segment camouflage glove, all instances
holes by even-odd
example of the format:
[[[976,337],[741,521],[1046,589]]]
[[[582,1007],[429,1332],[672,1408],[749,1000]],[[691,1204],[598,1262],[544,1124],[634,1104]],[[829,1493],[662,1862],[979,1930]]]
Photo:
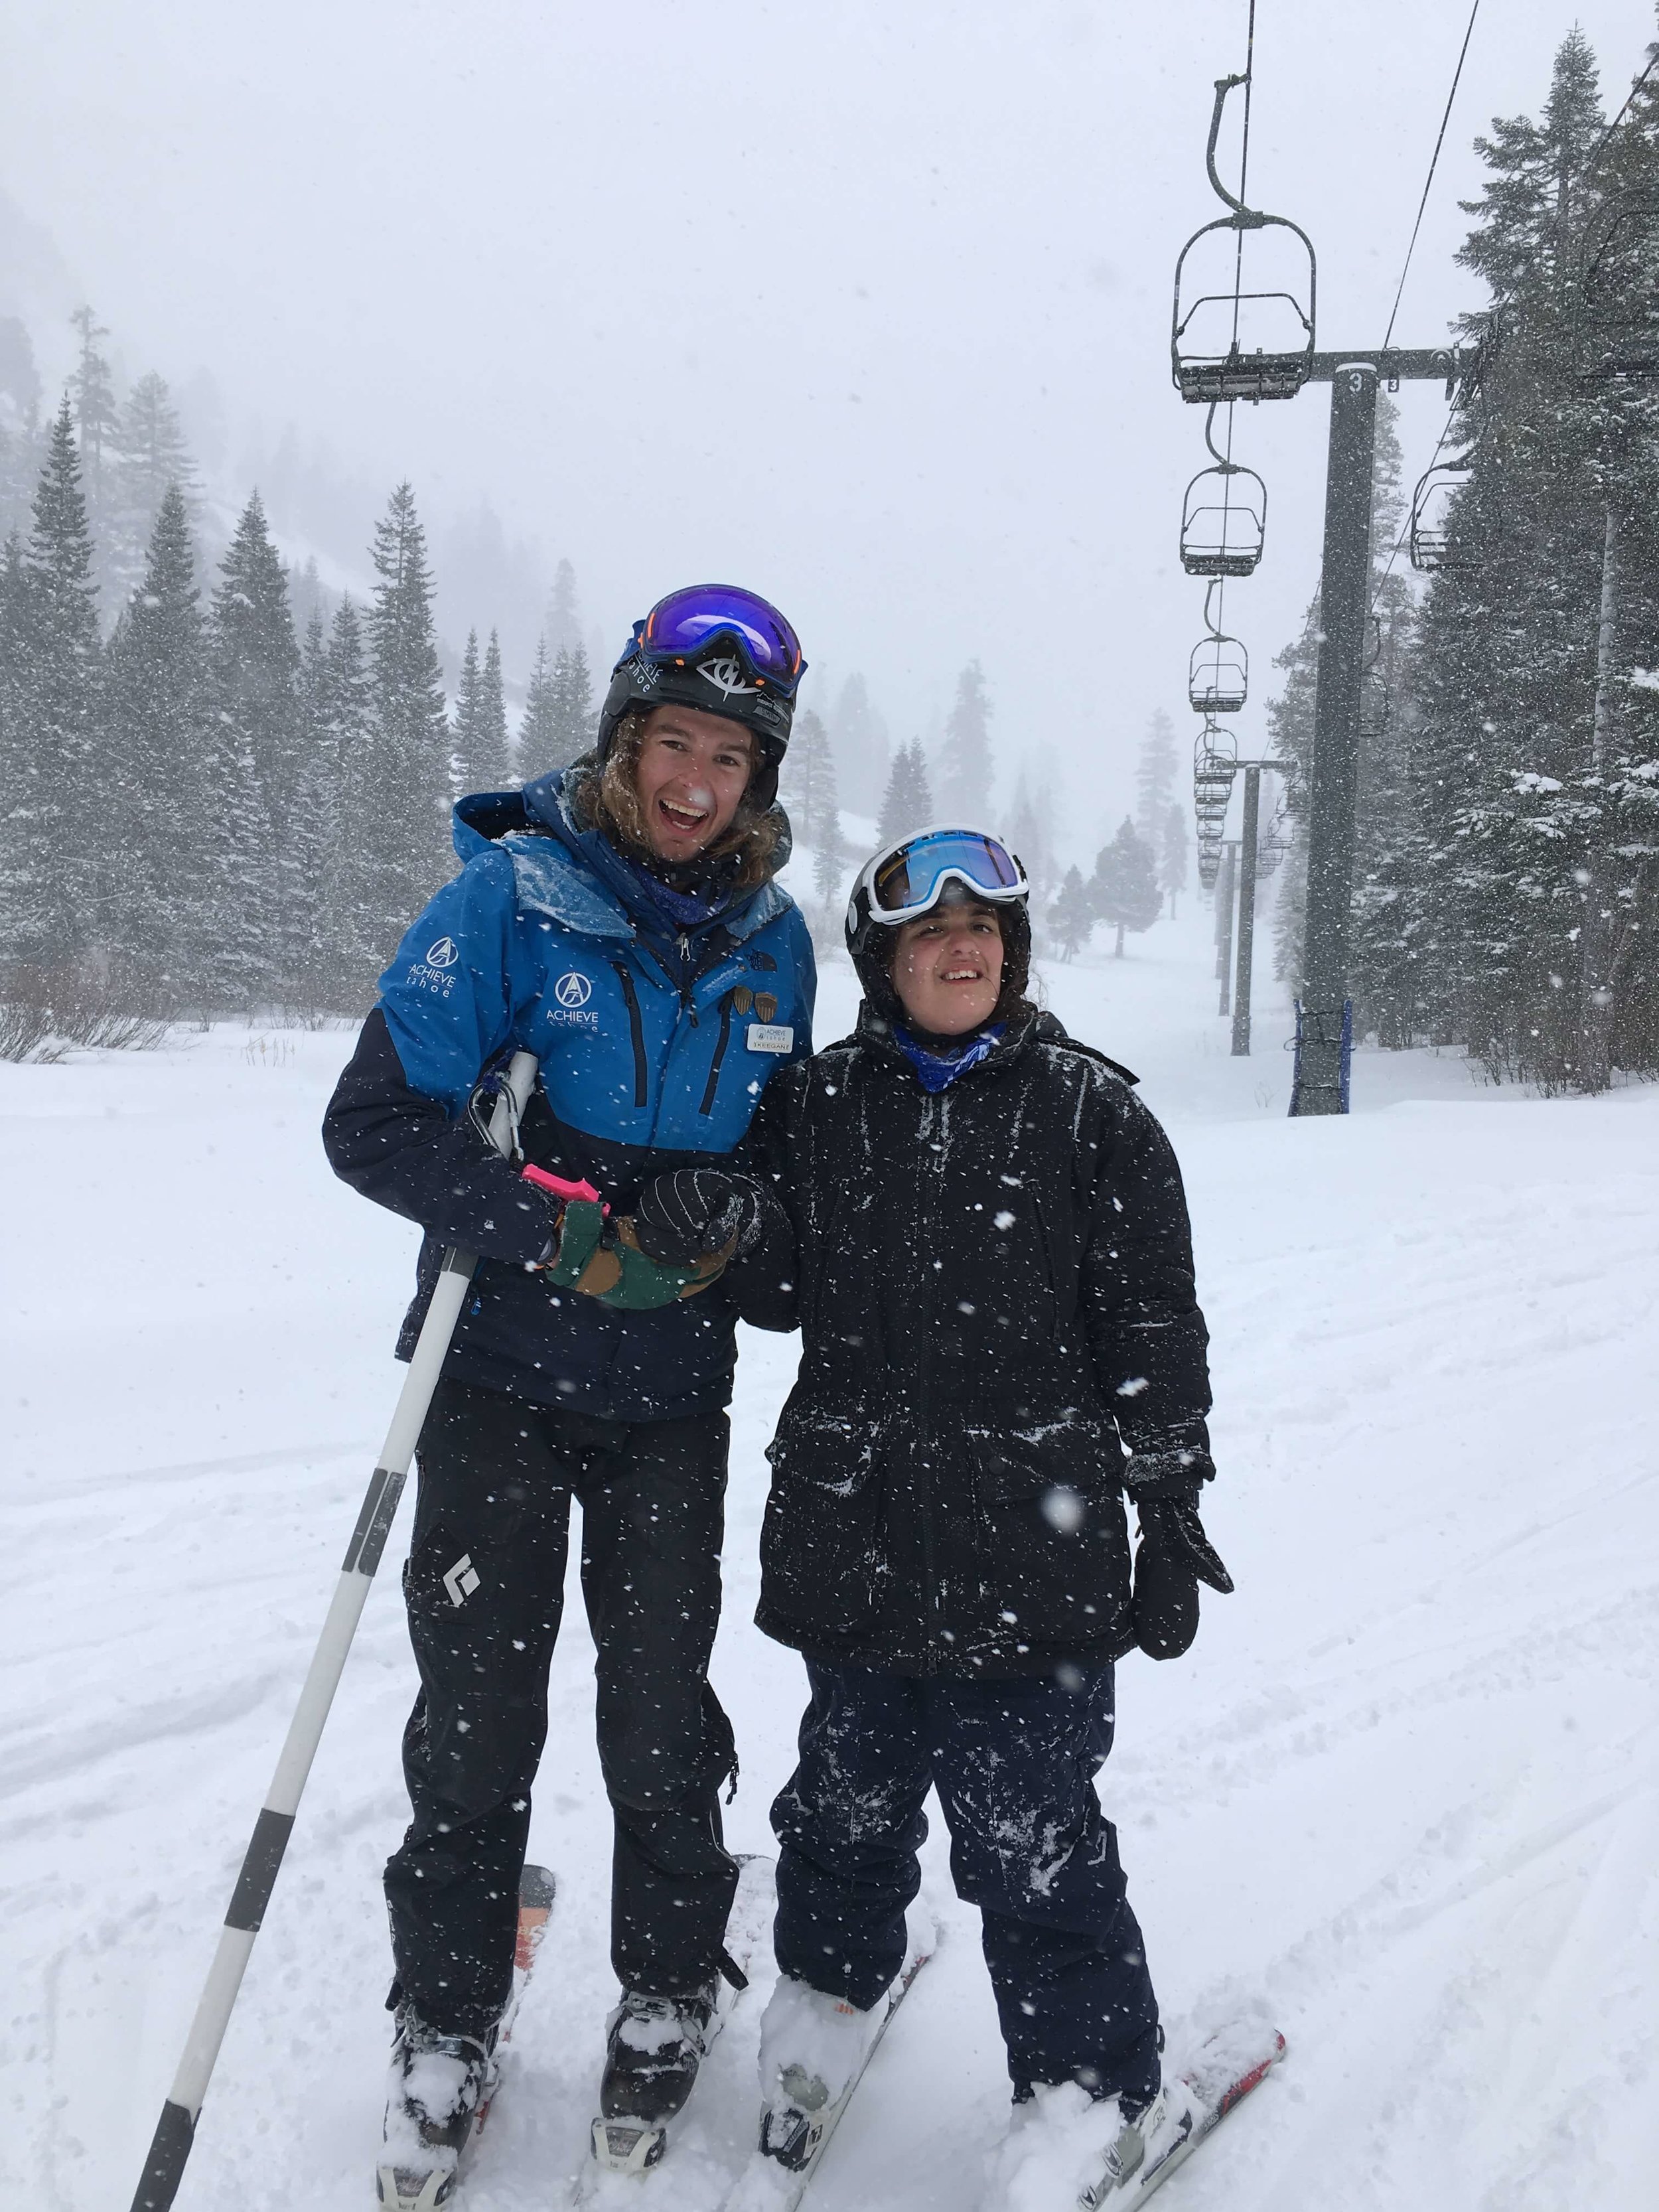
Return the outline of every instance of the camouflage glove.
[[[731,1247],[683,1267],[655,1261],[640,1249],[630,1218],[611,1223],[600,1204],[571,1200],[564,1207],[556,1257],[544,1270],[544,1279],[558,1289],[573,1289],[621,1311],[653,1310],[698,1293],[719,1276],[731,1255]]]

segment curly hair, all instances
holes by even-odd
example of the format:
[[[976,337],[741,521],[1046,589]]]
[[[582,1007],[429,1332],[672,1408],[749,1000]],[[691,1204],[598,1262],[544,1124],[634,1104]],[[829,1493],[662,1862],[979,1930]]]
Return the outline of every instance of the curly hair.
[[[627,855],[649,862],[658,858],[649,841],[638,790],[637,772],[651,709],[635,708],[619,722],[602,768],[589,756],[580,765],[587,769],[573,797],[579,815],[587,826],[599,828]],[[721,860],[731,862],[732,888],[740,890],[752,890],[774,874],[786,823],[778,806],[757,802],[752,772],[750,784],[727,830],[695,857],[697,867]]]

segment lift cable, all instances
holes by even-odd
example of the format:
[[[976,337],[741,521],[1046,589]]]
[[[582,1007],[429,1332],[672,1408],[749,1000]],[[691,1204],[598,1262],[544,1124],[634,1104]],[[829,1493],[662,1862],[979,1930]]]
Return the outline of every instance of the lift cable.
[[[1474,1],[1427,173],[1382,345],[1385,351],[1391,337],[1447,130],[1481,0]]]
[[[1244,95],[1239,196],[1240,208],[1248,207],[1248,163],[1252,95],[1256,0],[1249,0],[1246,68],[1243,80]],[[1232,346],[1237,349],[1242,287],[1242,259],[1244,233],[1242,228],[1237,234],[1233,308]],[[1231,458],[1231,434],[1228,451]]]

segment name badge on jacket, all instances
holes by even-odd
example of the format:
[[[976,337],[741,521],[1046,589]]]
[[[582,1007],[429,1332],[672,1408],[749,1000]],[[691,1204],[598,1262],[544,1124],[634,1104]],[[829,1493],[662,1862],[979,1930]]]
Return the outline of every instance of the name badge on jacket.
[[[752,1052],[782,1054],[791,1052],[793,1048],[794,1033],[793,1025],[758,1023],[751,1023],[746,1032],[747,1048]]]

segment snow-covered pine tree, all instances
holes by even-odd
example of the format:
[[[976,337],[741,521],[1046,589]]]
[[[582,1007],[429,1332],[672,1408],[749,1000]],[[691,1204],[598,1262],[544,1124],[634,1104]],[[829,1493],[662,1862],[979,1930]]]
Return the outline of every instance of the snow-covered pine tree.
[[[1559,47],[1541,119],[1501,119],[1478,145],[1489,173],[1462,260],[1486,278],[1502,306],[1470,319],[1488,349],[1480,395],[1462,424],[1473,465],[1451,515],[1451,561],[1434,579],[1424,610],[1417,680],[1422,723],[1413,781],[1424,830],[1413,914],[1432,1034],[1461,1039],[1492,1074],[1534,1079],[1547,1088],[1598,1087],[1608,1079],[1609,1030],[1619,1029],[1616,978],[1605,1009],[1590,1006],[1593,966],[1653,895],[1644,860],[1627,851],[1610,794],[1626,742],[1620,669],[1650,657],[1659,556],[1653,537],[1654,392],[1650,385],[1612,386],[1582,356],[1588,331],[1579,287],[1602,210],[1644,175],[1649,206],[1658,186],[1651,106],[1638,97],[1602,165],[1596,162],[1604,130],[1593,53],[1576,29]],[[1628,272],[1638,319],[1650,315],[1652,269],[1621,270],[1616,252],[1601,269],[1612,307]]]
[[[881,806],[878,841],[884,846],[928,824],[934,817],[929,776],[920,739],[913,738],[894,755]]]
[[[961,672],[938,763],[937,779],[942,814],[969,825],[988,824],[991,817],[994,764],[989,732],[990,706],[981,666],[975,659]]]
[[[1024,868],[1032,891],[1031,904],[1034,921],[1045,915],[1056,872],[1053,850],[1052,810],[1039,778],[1023,763],[1018,774],[1007,823],[1008,841]]]
[[[374,732],[368,750],[366,807],[356,818],[353,834],[372,842],[373,861],[357,874],[354,919],[359,945],[384,963],[408,922],[453,869],[447,830],[449,733],[431,613],[434,587],[412,489],[406,481],[397,488],[375,532],[372,556],[378,578],[366,626],[373,678]]]
[[[300,659],[289,603],[286,569],[271,541],[260,495],[251,493],[222,562],[210,610],[210,638],[220,721],[213,772],[228,802],[237,805],[238,819],[210,832],[226,908],[216,925],[224,930],[214,965],[238,1004],[268,987],[281,999],[292,990],[312,936],[293,824],[301,769],[297,683]]]
[[[109,940],[122,999],[128,1006],[157,1012],[173,1009],[185,992],[187,959],[199,931],[196,909],[199,854],[185,832],[197,816],[199,782],[216,738],[214,691],[187,508],[179,486],[164,491],[150,534],[144,573],[113,634],[106,655],[104,726],[107,812],[99,845],[108,856],[103,886],[103,908],[118,921]]]
[[[119,413],[112,441],[112,493],[103,567],[122,606],[144,572],[151,535],[166,491],[176,485],[193,526],[201,495],[196,468],[166,380],[152,371],[137,380]]]
[[[545,634],[538,639],[518,735],[517,758],[520,780],[527,781],[544,772],[552,762],[560,738],[557,697]]]
[[[338,794],[324,862],[324,910],[325,923],[325,1002],[343,1012],[365,1011],[374,999],[375,979],[396,942],[396,906],[404,880],[380,850],[374,818],[386,766],[379,744],[373,682],[360,613],[349,595],[343,597],[331,626],[325,666],[325,716],[331,749],[337,765]]]
[[[1048,935],[1063,960],[1069,962],[1087,941],[1097,917],[1094,900],[1079,869],[1074,865],[1067,868],[1059,890],[1048,910]]]
[[[1177,765],[1177,752],[1175,727],[1168,714],[1159,708],[1153,712],[1142,741],[1137,764],[1135,820],[1137,830],[1143,841],[1157,851],[1160,847],[1169,805],[1173,796]]]
[[[1098,854],[1090,889],[1094,911],[1116,930],[1115,957],[1123,957],[1125,930],[1138,933],[1150,928],[1163,906],[1155,850],[1137,833],[1133,820],[1126,817],[1116,835]]]
[[[587,657],[584,647],[579,642],[559,650],[554,661],[551,681],[553,708],[553,752],[545,767],[566,767],[591,749],[595,740],[594,712]]]
[[[484,654],[480,680],[478,750],[475,768],[478,790],[496,791],[510,788],[512,780],[512,756],[506,711],[502,659],[497,630],[492,627]]]
[[[480,692],[480,668],[477,628],[469,630],[456,685],[455,710],[451,741],[449,785],[453,794],[459,796],[481,787],[474,779],[474,768],[479,740]]]
[[[1177,897],[1188,888],[1192,833],[1186,808],[1173,800],[1165,810],[1159,842],[1159,878],[1162,888],[1169,895],[1170,919],[1176,918]]]
[[[66,396],[55,419],[34,499],[29,538],[12,584],[14,666],[9,687],[15,722],[6,797],[3,907],[6,943],[11,957],[35,969],[52,969],[110,939],[116,920],[99,910],[96,858],[85,827],[99,812],[101,661],[90,535],[70,403]]]
[[[878,815],[891,766],[886,725],[871,702],[865,677],[855,672],[842,683],[829,723],[839,770],[843,806],[852,813],[866,816]]]
[[[100,554],[108,539],[117,503],[116,467],[119,413],[109,363],[97,343],[109,335],[108,329],[98,324],[90,306],[82,306],[69,319],[81,338],[76,366],[70,378],[77,442],[83,471],[82,488],[89,528]]]
[[[846,846],[841,823],[836,759],[825,723],[814,710],[805,709],[796,717],[781,775],[781,793],[797,843],[811,850],[814,891],[825,921],[829,906],[839,891],[846,860]]]
[[[574,565],[565,557],[557,562],[543,633],[554,655],[579,649],[582,643],[582,627]]]
[[[337,839],[341,788],[341,764],[329,680],[327,633],[320,609],[313,605],[305,622],[296,686],[296,721],[299,767],[289,825],[289,867],[308,921],[295,968],[295,1002],[311,1012],[333,1006],[332,983],[337,969],[328,895],[330,858]]]

